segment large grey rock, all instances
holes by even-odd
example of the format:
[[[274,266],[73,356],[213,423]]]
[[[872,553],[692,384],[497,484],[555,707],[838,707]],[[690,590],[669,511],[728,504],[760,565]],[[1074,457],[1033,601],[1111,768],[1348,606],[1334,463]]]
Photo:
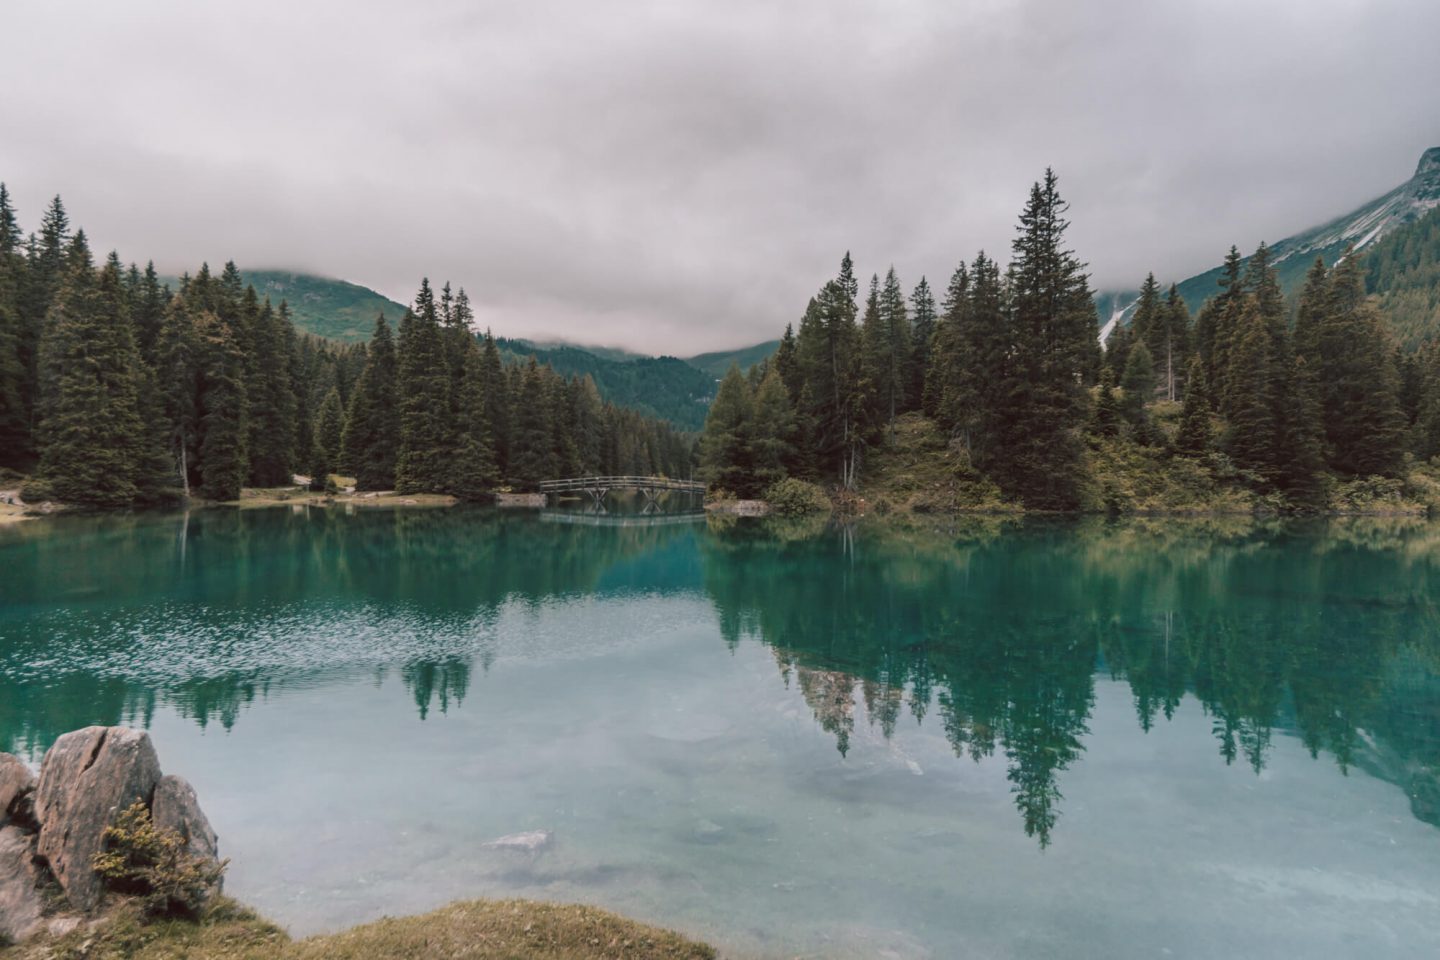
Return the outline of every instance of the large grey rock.
[[[101,880],[92,868],[93,857],[103,849],[103,833],[121,811],[138,801],[149,803],[160,776],[159,762],[149,736],[142,731],[121,727],[89,727],[60,737],[43,759],[35,800],[35,813],[40,825],[38,851],[76,910],[90,911],[98,904],[104,888]]]
[[[42,877],[40,868],[35,864],[36,836],[15,826],[0,827],[0,945],[23,941],[38,930],[42,921],[43,899],[38,887]]]
[[[157,828],[177,833],[186,841],[188,852],[195,856],[218,862],[218,839],[207,818],[201,809],[194,788],[182,777],[171,775],[162,777],[155,787],[151,808],[152,820]]]
[[[28,826],[33,823],[33,795],[36,783],[34,775],[26,764],[12,755],[0,753],[0,828],[10,822],[16,822]]]

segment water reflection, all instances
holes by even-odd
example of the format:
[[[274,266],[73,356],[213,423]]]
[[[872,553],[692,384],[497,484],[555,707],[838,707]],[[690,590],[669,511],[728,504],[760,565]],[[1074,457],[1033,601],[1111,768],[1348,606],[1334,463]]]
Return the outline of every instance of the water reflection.
[[[1440,696],[1434,527],[1338,523],[1324,530],[1239,523],[1201,526],[1092,523],[1073,525],[1030,524],[1002,534],[993,525],[948,536],[897,534],[851,537],[841,530],[815,536],[775,537],[756,527],[733,527],[704,542],[706,581],[728,643],[748,636],[766,641],[842,754],[849,748],[857,696],[887,739],[903,706],[919,722],[933,706],[957,756],[979,759],[1002,751],[1026,832],[1046,845],[1059,815],[1061,773],[1083,754],[1097,669],[1128,682],[1141,729],[1170,718],[1187,692],[1203,704],[1224,762],[1242,761],[1260,773],[1276,730],[1297,732],[1313,756],[1328,753],[1344,772],[1358,765],[1405,788],[1417,818],[1440,825]]]
[[[0,749],[36,754],[60,733],[88,723],[148,724],[160,706],[227,730],[252,706],[289,687],[321,687],[358,673],[401,678],[421,718],[456,710],[497,657],[535,655],[508,647],[505,616],[544,617],[547,605],[591,596],[622,600],[642,615],[646,596],[695,595],[708,599],[725,644],[768,644],[784,684],[796,692],[843,757],[863,721],[889,741],[904,718],[941,729],[962,762],[1002,756],[1023,829],[1045,847],[1062,821],[1064,773],[1083,760],[1099,675],[1128,683],[1141,730],[1169,721],[1187,695],[1204,706],[1219,759],[1262,772],[1277,735],[1297,735],[1316,759],[1382,778],[1405,790],[1416,818],[1440,826],[1440,638],[1437,610],[1440,528],[1411,521],[1283,525],[1247,521],[1026,523],[982,517],[948,529],[860,528],[810,521],[762,523],[731,518],[589,525],[492,511],[275,511],[97,519],[67,518],[22,525],[0,533]],[[588,642],[584,635],[551,637],[548,656]]]

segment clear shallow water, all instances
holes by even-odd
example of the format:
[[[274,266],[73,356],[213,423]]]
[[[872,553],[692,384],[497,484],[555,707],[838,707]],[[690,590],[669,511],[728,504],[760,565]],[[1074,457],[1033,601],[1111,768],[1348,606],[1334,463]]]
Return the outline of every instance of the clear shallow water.
[[[1407,957],[1440,955],[1440,528],[1399,522],[1256,528],[1247,522],[1007,525],[986,519],[938,533],[731,522],[600,528],[483,511],[271,511],[114,519],[59,518],[0,530],[0,748],[38,756],[59,733],[92,722],[149,726],[167,768],[193,780],[233,862],[228,889],[301,934],[482,894],[589,900],[688,931],[738,956],[1059,957]],[[496,836],[552,829],[555,843],[537,856],[486,847]]]

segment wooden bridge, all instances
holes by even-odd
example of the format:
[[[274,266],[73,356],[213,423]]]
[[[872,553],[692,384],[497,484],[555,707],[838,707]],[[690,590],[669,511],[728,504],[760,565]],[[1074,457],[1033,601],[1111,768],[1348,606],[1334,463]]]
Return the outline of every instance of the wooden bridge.
[[[596,507],[603,507],[606,498],[612,490],[638,490],[645,498],[647,509],[656,504],[663,493],[677,492],[687,495],[704,496],[706,485],[699,481],[677,480],[662,477],[626,476],[607,477],[585,477],[543,481],[539,485],[539,491],[547,497],[568,493],[582,493],[588,495]]]

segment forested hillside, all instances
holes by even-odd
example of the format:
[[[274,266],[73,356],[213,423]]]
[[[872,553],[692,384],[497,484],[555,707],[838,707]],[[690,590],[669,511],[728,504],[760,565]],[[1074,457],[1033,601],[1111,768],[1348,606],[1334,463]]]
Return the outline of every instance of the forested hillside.
[[[735,350],[710,352],[686,358],[686,362],[710,374],[717,380],[723,377],[732,365],[738,366],[742,372],[746,372],[756,365],[766,360],[774,354],[781,344],[778,339]]]
[[[590,375],[603,399],[669,421],[682,430],[699,431],[717,383],[733,361],[747,369],[773,353],[779,341],[684,359],[645,356],[622,349],[554,342],[539,342],[501,337],[498,344],[508,362],[522,361],[532,355],[566,377]],[[275,270],[240,270],[242,284],[254,286],[259,297],[288,303],[290,319],[296,330],[343,344],[361,344],[372,336],[376,316],[383,315],[394,325],[406,307],[360,285],[310,274]],[[181,277],[160,277],[160,283],[178,290]]]
[[[1440,334],[1440,208],[1418,221],[1395,232],[1374,246],[1364,258],[1367,291],[1377,296],[1381,311],[1387,316],[1404,344],[1413,347]]]
[[[1351,249],[1367,254],[1393,234],[1405,231],[1440,206],[1440,146],[1423,153],[1411,178],[1387,193],[1346,214],[1268,245],[1270,262],[1284,296],[1295,298],[1303,285],[1310,267],[1318,258],[1329,268]],[[1222,280],[1226,267],[1222,265],[1176,283],[1178,293],[1192,312],[1197,311]],[[1102,307],[1101,322],[1106,323],[1117,311],[1111,305],[1123,308],[1126,319],[1133,313],[1138,291],[1109,292],[1097,298]],[[1413,344],[1414,338],[1402,323],[1401,333]]]
[[[258,295],[277,303],[283,300],[288,304],[292,323],[297,330],[340,343],[365,343],[372,335],[375,318],[382,314],[393,323],[397,322],[405,307],[368,288],[346,281],[291,271],[241,269],[242,284],[255,287]],[[173,289],[179,289],[180,277],[161,277],[161,282]]]
[[[1288,304],[1272,254],[1263,244],[1247,259],[1232,248],[1210,296],[1193,318],[1180,290],[1145,279],[1131,324],[1119,326],[1100,350],[1092,295],[1080,262],[1064,243],[1067,210],[1048,171],[1022,211],[1008,267],[982,254],[954,270],[939,310],[924,280],[906,298],[893,267],[871,281],[862,307],[851,258],[808,304],[797,333],[788,327],[774,360],[744,376],[732,366],[712,408],[701,442],[701,474],[717,488],[755,496],[786,476],[816,481],[841,491],[864,490],[867,461],[885,457],[900,414],[920,414],[939,428],[954,459],[954,481],[990,485],[1006,503],[1036,510],[1124,507],[1109,472],[1124,463],[1161,485],[1179,483],[1208,496],[1235,489],[1275,510],[1326,510],[1342,485],[1363,481],[1369,490],[1397,490],[1409,464],[1440,454],[1440,346],[1404,356],[1380,307],[1367,295],[1361,257],[1348,256],[1332,269],[1316,257],[1296,297]],[[1434,267],[1418,238],[1383,263],[1405,262],[1416,275]]]
[[[615,359],[597,354],[590,349],[566,345],[539,347],[527,341],[498,338],[498,343],[503,354],[516,361],[532,356],[565,376],[589,376],[607,400],[671,422],[682,430],[697,431],[702,427],[715,386],[714,378],[684,361],[671,357],[631,357],[627,359]]]
[[[191,493],[222,502],[238,498],[242,486],[289,485],[295,472],[310,473],[320,489],[337,473],[356,476],[359,489],[446,493],[482,500],[504,484],[528,489],[547,477],[586,472],[684,475],[690,464],[689,444],[667,424],[603,401],[590,378],[565,376],[533,361],[505,364],[493,338],[477,338],[465,291],[436,293],[423,281],[413,309],[402,311],[397,339],[385,319],[373,320],[371,344],[342,345],[296,332],[287,302],[264,299],[231,263],[217,277],[204,265],[171,290],[152,268],[125,267],[114,252],[98,267],[83,231],[74,231],[58,196],[45,213],[38,233],[24,238],[7,192],[0,184],[0,467],[33,472],[24,496],[106,508],[165,502]]]

